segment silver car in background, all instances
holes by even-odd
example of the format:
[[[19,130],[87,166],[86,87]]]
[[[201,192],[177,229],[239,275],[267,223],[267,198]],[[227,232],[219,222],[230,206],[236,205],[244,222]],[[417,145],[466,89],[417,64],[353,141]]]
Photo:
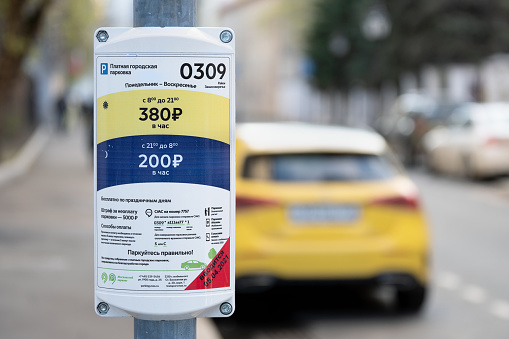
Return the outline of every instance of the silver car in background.
[[[445,125],[434,128],[423,137],[423,146],[425,154],[425,162],[432,171],[476,179],[509,174],[509,103],[469,103],[461,106],[454,111]]]

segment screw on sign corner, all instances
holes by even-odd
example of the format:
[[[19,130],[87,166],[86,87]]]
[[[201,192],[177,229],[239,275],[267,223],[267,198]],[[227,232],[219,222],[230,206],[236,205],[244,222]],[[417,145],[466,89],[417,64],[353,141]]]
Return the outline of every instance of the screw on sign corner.
[[[99,42],[105,42],[109,39],[109,35],[106,30],[101,30],[97,32],[96,37]]]
[[[230,315],[232,313],[233,309],[232,305],[230,303],[226,302],[222,304],[221,304],[220,308],[220,312],[224,315]]]
[[[228,30],[225,30],[220,33],[220,40],[224,43],[230,43],[233,39],[233,34],[232,32]]]
[[[100,315],[106,315],[109,311],[110,308],[108,304],[104,302],[98,303],[97,310]]]

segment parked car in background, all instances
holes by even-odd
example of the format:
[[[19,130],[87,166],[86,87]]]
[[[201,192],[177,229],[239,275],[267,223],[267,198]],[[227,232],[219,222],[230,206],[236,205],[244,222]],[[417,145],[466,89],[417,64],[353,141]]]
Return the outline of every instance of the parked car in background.
[[[378,125],[379,132],[384,136],[395,153],[404,164],[410,166],[418,165],[423,155],[422,138],[428,131],[435,127],[444,123],[449,117],[453,110],[460,105],[457,103],[442,99],[437,99],[417,93],[407,93],[400,96],[396,101],[389,112]]]
[[[425,299],[428,282],[428,261],[429,251],[427,225],[419,204],[417,189],[407,176],[381,136],[374,132],[351,128],[290,123],[250,123],[237,125],[237,157],[236,288],[238,292],[255,291],[297,282],[303,286],[323,283],[340,285],[345,282],[361,286],[391,286],[395,289],[396,303],[400,309],[413,312],[420,310]]]
[[[427,166],[433,171],[472,178],[483,178],[500,175],[509,174],[509,103],[470,103],[463,105],[455,110],[445,126],[437,127],[425,135],[423,142]]]

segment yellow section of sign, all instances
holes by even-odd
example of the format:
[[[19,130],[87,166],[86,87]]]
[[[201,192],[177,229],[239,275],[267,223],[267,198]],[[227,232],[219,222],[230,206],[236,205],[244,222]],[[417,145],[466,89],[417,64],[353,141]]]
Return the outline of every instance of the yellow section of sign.
[[[200,137],[216,140],[230,144],[230,100],[224,97],[208,93],[179,90],[136,90],[115,93],[97,98],[97,143],[116,138],[137,135],[182,135]]]

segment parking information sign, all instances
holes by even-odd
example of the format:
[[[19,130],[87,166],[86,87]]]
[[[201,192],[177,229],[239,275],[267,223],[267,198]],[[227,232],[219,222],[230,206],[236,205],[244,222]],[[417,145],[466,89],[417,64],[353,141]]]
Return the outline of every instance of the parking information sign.
[[[173,320],[204,316],[225,316],[230,314],[234,306],[234,70],[234,43],[232,30],[216,28],[180,28],[104,28],[96,31],[95,57],[95,290],[97,313],[104,316],[135,316],[140,319]]]

